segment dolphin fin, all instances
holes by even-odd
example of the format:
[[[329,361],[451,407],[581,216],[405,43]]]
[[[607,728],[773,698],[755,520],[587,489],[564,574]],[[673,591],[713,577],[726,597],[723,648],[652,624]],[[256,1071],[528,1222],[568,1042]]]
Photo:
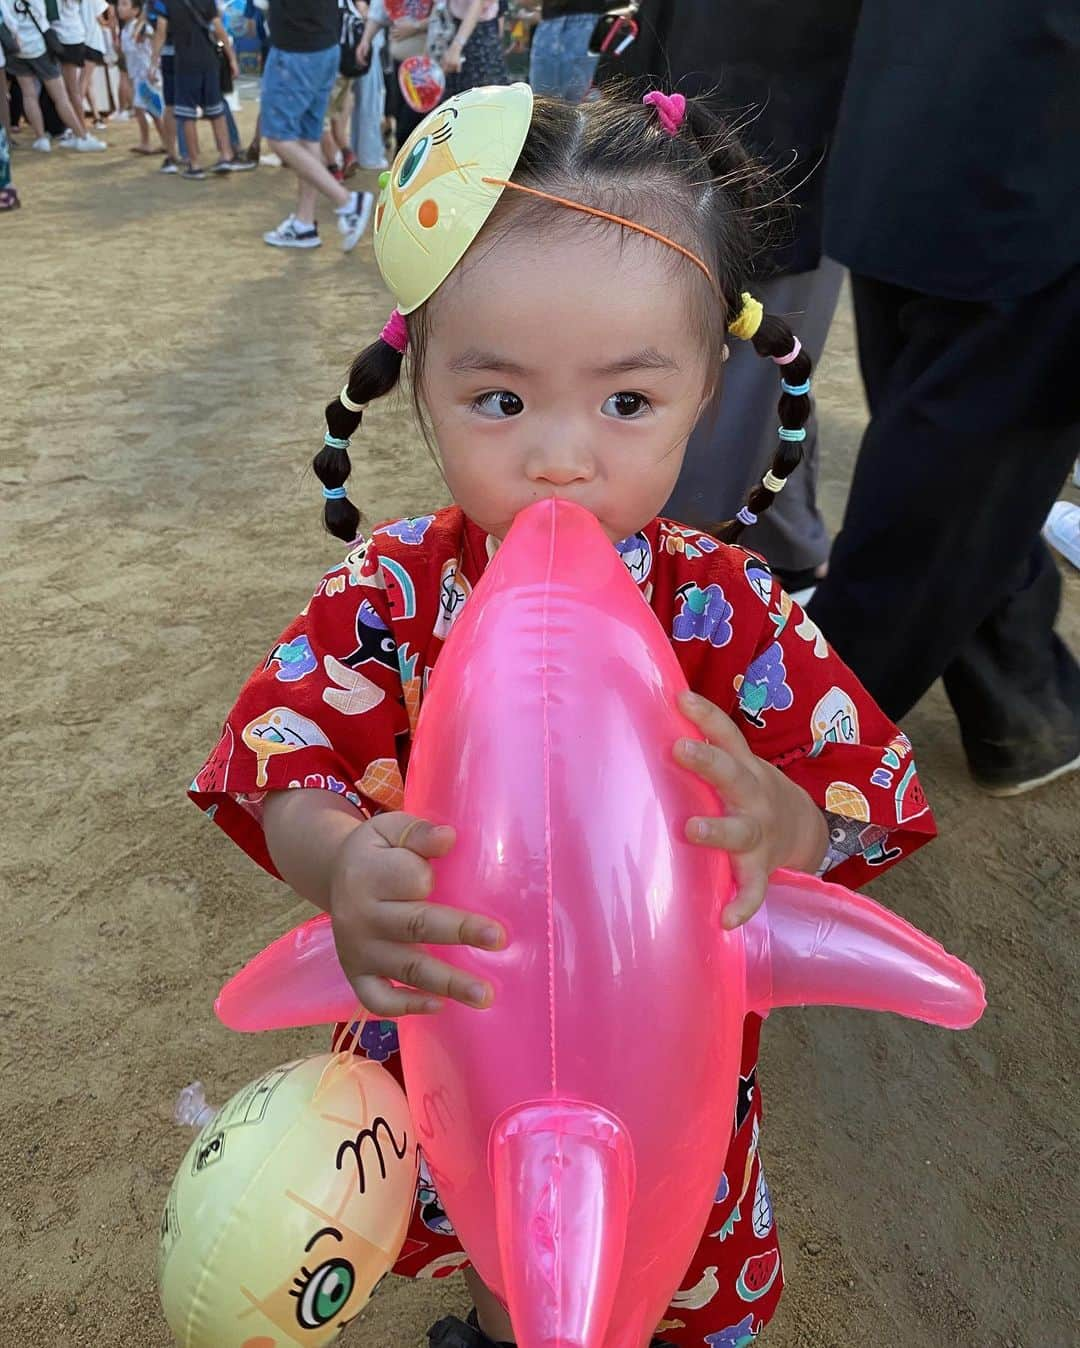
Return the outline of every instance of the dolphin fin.
[[[763,905],[744,927],[748,1009],[764,1015],[777,1006],[834,1005],[889,1012],[952,1029],[967,1029],[981,1017],[986,1005],[983,983],[969,966],[893,912],[862,895],[810,876],[783,870],[774,873]]]

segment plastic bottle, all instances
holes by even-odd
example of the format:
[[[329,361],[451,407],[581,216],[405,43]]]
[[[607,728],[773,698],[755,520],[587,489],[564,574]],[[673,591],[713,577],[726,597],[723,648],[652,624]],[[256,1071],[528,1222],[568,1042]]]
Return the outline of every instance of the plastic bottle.
[[[198,1080],[185,1087],[179,1092],[174,1109],[174,1121],[179,1124],[189,1126],[199,1131],[217,1115],[218,1109],[208,1104],[205,1097],[203,1084]]]

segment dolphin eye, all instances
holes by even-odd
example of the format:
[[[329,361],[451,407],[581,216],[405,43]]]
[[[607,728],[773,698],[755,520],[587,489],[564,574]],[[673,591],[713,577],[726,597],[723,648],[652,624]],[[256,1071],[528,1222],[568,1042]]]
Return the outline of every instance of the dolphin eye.
[[[296,1316],[298,1323],[305,1329],[314,1329],[325,1325],[342,1311],[355,1287],[355,1270],[350,1262],[340,1258],[327,1261],[312,1271],[302,1268],[303,1278],[296,1279],[296,1289],[290,1293],[297,1298]]]
[[[430,136],[424,136],[413,146],[403,164],[398,176],[398,187],[402,189],[414,178],[425,162],[430,152],[432,142]]]

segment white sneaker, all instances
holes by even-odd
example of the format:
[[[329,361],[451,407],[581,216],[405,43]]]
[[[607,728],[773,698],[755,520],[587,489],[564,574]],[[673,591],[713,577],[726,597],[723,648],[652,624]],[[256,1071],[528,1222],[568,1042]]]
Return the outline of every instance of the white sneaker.
[[[353,250],[366,229],[375,199],[371,192],[353,192],[350,204],[337,210],[338,227],[341,234],[343,251],[347,253]]]
[[[1047,542],[1059,552],[1076,568],[1080,570],[1080,507],[1063,501],[1058,501],[1052,506],[1043,528],[1043,534]]]
[[[264,242],[272,246],[305,249],[311,249],[322,245],[317,225],[304,226],[291,215],[276,228],[263,234]]]
[[[48,153],[52,151],[52,142],[48,136],[43,136],[34,140],[31,147],[34,150],[39,152]]]
[[[103,151],[107,149],[107,144],[98,138],[88,133],[85,137],[75,139],[73,143],[73,148],[78,151],[85,152],[92,152]]]
[[[269,167],[282,167],[282,161],[279,156],[272,152],[265,152],[261,154],[259,161],[260,166]]]
[[[76,139],[75,133],[70,128],[66,128],[62,134],[56,140],[57,147],[70,148],[74,146]]]
[[[109,121],[116,122],[124,122],[132,120],[133,113],[127,109],[114,112],[109,118]]]

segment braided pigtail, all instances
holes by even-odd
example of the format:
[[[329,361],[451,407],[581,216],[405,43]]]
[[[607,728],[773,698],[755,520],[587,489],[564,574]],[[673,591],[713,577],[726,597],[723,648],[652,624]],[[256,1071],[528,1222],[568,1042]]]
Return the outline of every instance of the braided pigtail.
[[[735,542],[745,528],[757,523],[759,516],[770,506],[802,459],[807,423],[813,410],[810,396],[812,364],[800,341],[780,318],[765,315],[760,301],[743,292],[740,310],[728,329],[732,335],[751,342],[759,355],[773,360],[781,369],[781,393],[778,404],[779,423],[779,446],[769,469],[735,518],[720,526],[717,535],[724,542]]]
[[[326,429],[322,447],[313,459],[314,470],[323,485],[325,529],[347,543],[356,538],[361,514],[348,499],[345,483],[352,469],[348,451],[351,437],[359,428],[368,403],[391,392],[398,384],[409,338],[404,316],[395,308],[378,339],[359,353],[352,363],[346,383],[340,394],[325,407]]]

